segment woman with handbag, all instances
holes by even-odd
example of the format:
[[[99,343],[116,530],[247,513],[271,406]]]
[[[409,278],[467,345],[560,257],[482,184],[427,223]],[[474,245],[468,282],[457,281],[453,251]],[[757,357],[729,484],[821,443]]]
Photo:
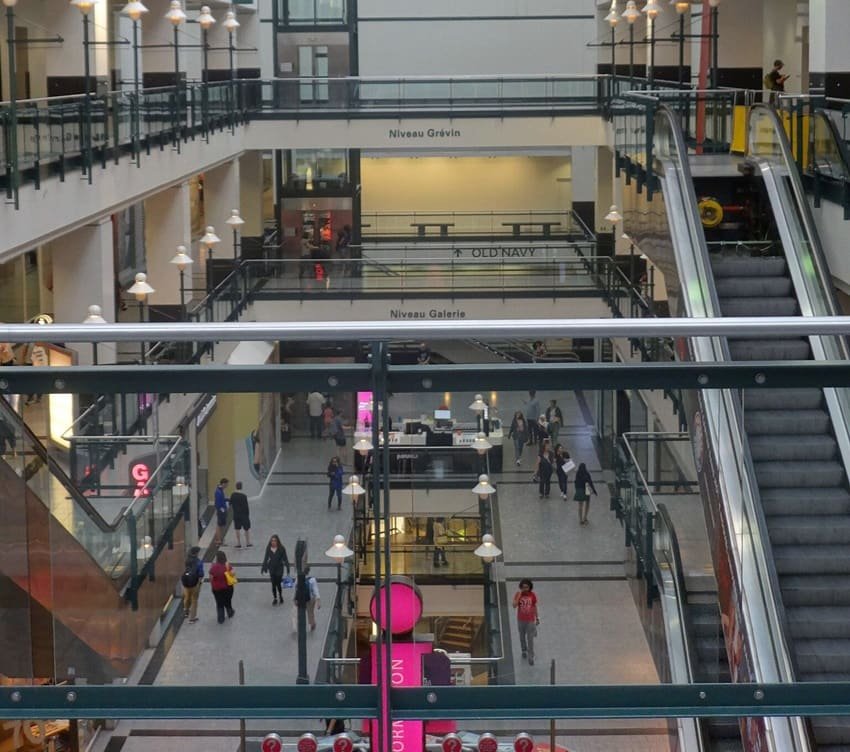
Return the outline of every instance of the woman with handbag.
[[[555,465],[557,480],[562,499],[567,501],[568,483],[568,473],[575,468],[575,463],[571,460],[570,455],[566,448],[561,444],[557,444],[555,448]]]
[[[287,576],[290,572],[290,565],[286,550],[280,540],[278,535],[274,534],[270,538],[261,567],[261,573],[268,573],[273,591],[273,607],[283,603],[282,584],[285,570]]]
[[[580,463],[577,470],[575,478],[575,491],[574,500],[578,502],[578,506],[580,525],[584,526],[588,524],[587,518],[589,507],[589,503],[591,494],[597,495],[595,487],[585,463]]]
[[[228,618],[232,618],[235,612],[232,606],[232,599],[235,585],[237,580],[224,552],[217,551],[215,563],[210,567],[209,576],[211,587],[216,604],[218,624],[223,624],[226,611]]]

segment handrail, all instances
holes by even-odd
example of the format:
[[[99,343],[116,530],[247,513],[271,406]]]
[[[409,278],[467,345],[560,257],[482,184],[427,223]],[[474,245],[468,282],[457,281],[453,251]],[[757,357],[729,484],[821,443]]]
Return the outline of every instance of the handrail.
[[[149,491],[153,488],[152,483],[157,476],[163,471],[172,455],[176,452],[178,448],[182,448],[184,441],[182,437],[176,437],[176,440],[171,446],[166,454],[142,486],[137,490],[136,495],[130,504],[121,515],[121,520],[126,519],[131,516],[138,516],[142,514],[153,499],[153,493],[147,494],[144,492]],[[134,508],[140,499],[145,502],[135,514]],[[171,437],[162,437],[165,438],[173,438]]]

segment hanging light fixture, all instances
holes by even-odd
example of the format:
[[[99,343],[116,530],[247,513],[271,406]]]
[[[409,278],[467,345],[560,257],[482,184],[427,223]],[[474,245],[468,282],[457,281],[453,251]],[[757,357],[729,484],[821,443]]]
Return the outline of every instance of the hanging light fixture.
[[[609,14],[604,18],[612,27],[616,27],[619,22],[620,17],[618,11],[617,4],[617,0],[612,0]]]
[[[185,270],[186,267],[194,263],[192,258],[188,254],[186,246],[181,245],[177,247],[175,256],[171,259],[169,263],[173,264],[181,271]]]
[[[496,489],[490,484],[488,475],[484,474],[480,474],[478,480],[478,482],[472,490],[472,492],[478,495],[483,500],[495,493]]]
[[[208,31],[216,24],[216,20],[211,13],[210,7],[205,5],[201,7],[200,15],[198,17],[197,22],[204,31]]]
[[[635,0],[628,0],[627,5],[622,17],[626,19],[629,24],[633,24],[640,16],[640,13],[637,9]]]
[[[173,26],[177,27],[184,23],[187,19],[187,14],[183,11],[180,0],[172,0],[170,4],[170,8],[164,17],[171,22]]]
[[[689,9],[690,5],[690,0],[671,0],[669,5],[673,6],[678,14],[683,14]]]
[[[87,324],[105,324],[107,323],[106,319],[102,316],[102,308],[97,305],[92,305],[88,307],[88,314],[82,323]]]
[[[123,7],[121,14],[126,16],[134,21],[138,21],[144,13],[148,13],[148,8],[137,0],[132,0]]]
[[[342,489],[342,493],[349,496],[357,497],[365,493],[365,489],[360,485],[358,476],[353,474],[350,478],[349,483]]]
[[[616,205],[611,205],[608,212],[605,216],[604,219],[609,222],[616,223],[622,221],[623,217],[620,213]]]
[[[469,405],[469,409],[476,412],[480,412],[484,411],[487,407],[486,403],[484,402],[481,394],[476,394],[473,403]]]
[[[647,17],[653,20],[662,12],[662,7],[658,4],[657,0],[647,0],[646,4],[642,10],[643,13],[647,15]]]
[[[335,560],[340,563],[345,559],[354,555],[354,552],[346,545],[346,541],[344,536],[338,534],[334,536],[333,543],[331,547],[325,551],[325,555]]]
[[[353,449],[358,452],[362,456],[367,456],[369,451],[371,451],[374,449],[373,445],[369,439],[365,438],[361,438],[353,445]]]
[[[229,33],[234,33],[240,26],[240,24],[236,18],[236,13],[232,10],[228,10],[226,14],[226,18],[222,23],[222,27]]]
[[[488,450],[492,448],[492,444],[487,439],[483,432],[479,432],[472,443],[472,447],[481,455],[485,455]]]
[[[150,286],[147,282],[147,278],[146,274],[140,272],[135,275],[134,284],[128,288],[127,292],[135,296],[136,300],[142,303],[148,295],[155,293],[155,289]]]

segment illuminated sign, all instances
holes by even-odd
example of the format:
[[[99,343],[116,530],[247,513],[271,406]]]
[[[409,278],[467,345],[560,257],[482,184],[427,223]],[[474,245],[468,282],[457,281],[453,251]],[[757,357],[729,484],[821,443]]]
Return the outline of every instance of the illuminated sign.
[[[146,485],[150,477],[151,472],[147,463],[138,461],[131,464],[130,469],[131,484],[134,488],[133,497],[136,498],[142,496],[146,497],[150,495],[150,490]]]

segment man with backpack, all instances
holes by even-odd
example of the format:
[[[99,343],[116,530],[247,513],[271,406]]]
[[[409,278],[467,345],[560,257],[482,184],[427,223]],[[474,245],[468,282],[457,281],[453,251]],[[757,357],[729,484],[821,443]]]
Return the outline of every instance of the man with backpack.
[[[295,608],[293,611],[293,631],[297,630],[296,622],[297,608],[304,605],[311,632],[316,629],[315,610],[321,608],[320,596],[316,577],[311,575],[309,565],[304,569],[303,576],[304,574],[303,588],[297,587],[294,602]]]
[[[781,74],[784,64],[782,60],[778,59],[774,61],[773,68],[769,73],[765,75],[763,81],[765,88],[771,92],[770,97],[771,103],[776,103],[778,99],[778,95],[785,92],[785,83],[790,76]]]
[[[197,614],[198,600],[202,582],[204,578],[204,570],[203,563],[200,557],[200,547],[194,545],[189,551],[184,567],[184,571],[181,577],[181,583],[183,587],[183,601],[184,617],[188,617],[189,623],[194,623],[198,621]]]

